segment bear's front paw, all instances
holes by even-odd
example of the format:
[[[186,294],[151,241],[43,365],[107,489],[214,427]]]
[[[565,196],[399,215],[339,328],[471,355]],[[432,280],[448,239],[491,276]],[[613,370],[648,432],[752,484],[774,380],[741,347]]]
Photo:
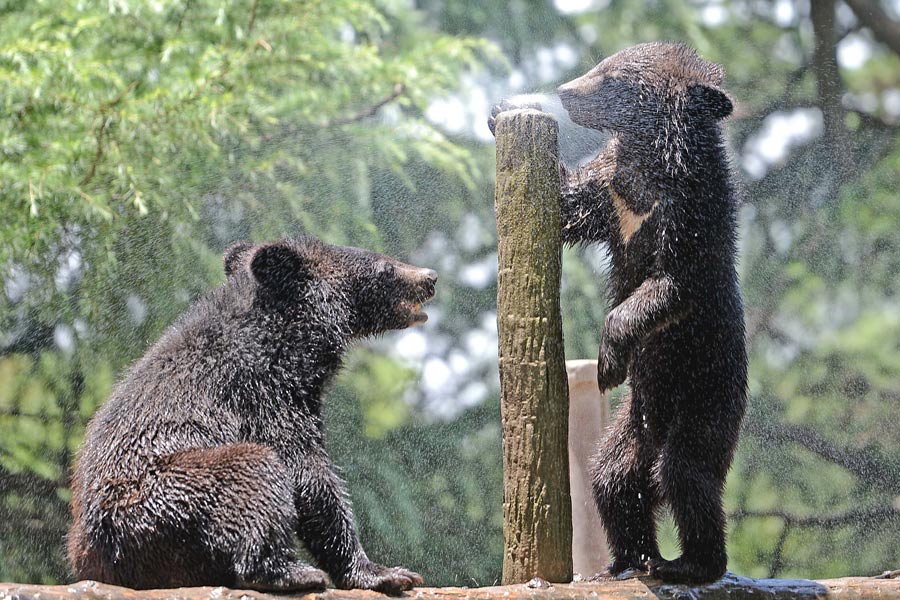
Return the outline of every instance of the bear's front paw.
[[[609,343],[607,338],[604,334],[599,348],[597,380],[601,393],[608,391],[624,382],[627,376],[627,354]]]
[[[281,570],[271,573],[256,572],[252,574],[242,574],[238,576],[236,584],[238,588],[251,589],[267,592],[283,592],[317,590],[325,590],[330,582],[328,575],[324,571],[298,561],[289,563]]]
[[[511,110],[522,109],[526,109],[528,108],[542,111],[541,103],[533,102],[516,103],[508,99],[507,98],[500,103],[493,106],[488,121],[488,126],[492,134],[495,134],[496,120],[501,113]]]
[[[367,562],[356,569],[353,575],[345,579],[339,580],[338,587],[345,589],[368,589],[391,595],[398,595],[423,583],[423,578],[419,574],[401,567],[387,567],[371,562]]]

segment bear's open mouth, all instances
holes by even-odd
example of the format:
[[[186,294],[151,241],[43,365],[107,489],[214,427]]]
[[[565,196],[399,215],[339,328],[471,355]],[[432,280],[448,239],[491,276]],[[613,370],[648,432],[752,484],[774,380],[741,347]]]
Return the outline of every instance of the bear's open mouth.
[[[428,301],[426,300],[422,302],[405,301],[401,302],[401,308],[407,315],[407,321],[409,326],[415,326],[424,323],[428,320],[428,316],[423,309],[423,303]]]

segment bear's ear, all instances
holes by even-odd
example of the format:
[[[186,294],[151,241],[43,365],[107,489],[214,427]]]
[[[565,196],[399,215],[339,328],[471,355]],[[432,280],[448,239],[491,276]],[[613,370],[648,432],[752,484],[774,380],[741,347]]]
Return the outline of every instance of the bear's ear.
[[[250,264],[250,270],[257,281],[267,286],[290,287],[297,285],[308,279],[310,274],[308,267],[304,258],[293,249],[283,244],[271,244],[260,246],[253,255]]]
[[[730,115],[733,110],[733,104],[731,100],[724,92],[717,88],[704,85],[694,85],[689,88],[689,93],[691,100],[692,108],[696,111],[709,116],[716,120],[722,119]]]
[[[237,241],[228,246],[225,251],[223,256],[224,270],[226,277],[229,277],[240,269],[242,261],[253,247],[253,244],[245,241]]]

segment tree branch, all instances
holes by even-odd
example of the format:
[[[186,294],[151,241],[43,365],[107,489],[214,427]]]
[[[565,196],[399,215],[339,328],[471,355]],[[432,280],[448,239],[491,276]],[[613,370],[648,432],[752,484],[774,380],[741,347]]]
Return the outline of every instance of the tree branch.
[[[764,440],[777,443],[796,443],[811,452],[850,471],[862,481],[892,490],[900,489],[900,473],[871,452],[864,450],[842,448],[827,440],[811,429],[805,426],[766,422],[756,419],[750,418],[745,421],[745,430],[752,435]]]
[[[365,108],[354,114],[346,117],[342,117],[329,121],[327,120],[321,123],[319,127],[326,128],[336,126],[340,126],[358,122],[364,119],[375,115],[379,109],[400,97],[405,91],[405,84],[401,83],[396,83],[391,93],[387,96],[373,105]]]
[[[88,184],[93,178],[104,152],[103,145],[104,136],[109,122],[108,117],[110,111],[121,102],[128,93],[137,86],[138,80],[134,80],[113,99],[103,104],[100,108],[100,114],[101,122],[96,134],[96,140],[97,146],[94,158],[86,174],[80,183],[81,186]]]
[[[792,526],[786,519],[783,524],[782,530],[779,536],[774,549],[770,565],[769,578],[775,578],[782,569],[784,565],[784,558],[783,554],[784,546],[790,533]]]
[[[784,521],[786,527],[796,528],[815,527],[826,529],[835,529],[846,525],[859,523],[870,524],[876,522],[900,520],[900,510],[892,506],[880,506],[850,510],[836,515],[802,517],[779,510],[755,511],[738,511],[729,516],[736,521],[749,518],[778,518]]]
[[[94,158],[90,165],[88,170],[84,177],[80,183],[81,187],[87,184],[95,177],[96,170],[102,158],[104,151],[103,144],[103,140],[107,124],[108,124],[108,118],[105,111],[101,111],[101,122],[95,136],[96,140],[96,150]]]
[[[87,424],[88,419],[76,414],[74,417],[68,417],[63,415],[42,413],[24,412],[18,409],[0,408],[0,417],[32,419],[40,421],[46,421],[61,422],[68,419],[73,423]]]
[[[733,121],[748,120],[757,120],[762,121],[772,113],[792,110],[800,108],[810,108],[812,102],[808,99],[792,100],[804,77],[809,71],[812,66],[811,60],[805,58],[797,68],[788,73],[785,82],[785,86],[780,97],[773,100],[759,110],[751,111],[738,111],[728,119]]]
[[[199,99],[205,92],[209,86],[222,80],[230,73],[231,66],[226,57],[218,72],[212,73],[205,79],[187,96],[168,107],[159,110],[150,123],[151,126],[155,126],[169,118],[171,114],[178,111]]]
[[[12,491],[16,491],[28,496],[39,497],[48,497],[56,494],[57,489],[60,485],[60,482],[40,477],[31,472],[25,471],[18,473],[13,473],[0,466],[0,490],[4,490],[4,495],[8,494]],[[66,469],[61,469],[64,473]]]
[[[257,14],[258,4],[258,0],[253,0],[250,11],[250,14],[247,27],[247,33],[248,35],[252,32],[255,22]]]
[[[900,24],[889,18],[874,0],[844,0],[864,26],[870,29],[878,41],[889,47],[895,53],[900,55]]]
[[[761,267],[772,270],[768,278],[768,292],[759,304],[754,308],[748,310],[746,317],[746,338],[750,345],[761,332],[771,332],[771,322],[780,307],[780,302],[783,294],[790,286],[792,282],[784,266],[794,259],[806,260],[828,242],[825,225],[822,217],[819,213],[815,218],[811,231],[805,241],[798,246],[793,247],[776,271],[768,264]],[[765,255],[770,263],[769,258],[777,255],[774,242],[771,236],[771,223],[765,211],[758,211],[757,216],[763,227],[766,250]]]
[[[843,85],[837,63],[836,47],[838,36],[835,26],[835,0],[817,0],[810,3],[810,12],[815,40],[814,44],[813,65],[816,76],[818,103],[823,113],[824,131],[824,139],[838,176],[831,184],[834,190],[852,175],[854,168],[851,138],[844,124],[845,113],[842,103]]]
[[[887,121],[883,118],[857,109],[851,109],[849,112],[858,116],[859,119],[862,126],[869,130],[889,132],[895,132],[900,131],[900,124]]]

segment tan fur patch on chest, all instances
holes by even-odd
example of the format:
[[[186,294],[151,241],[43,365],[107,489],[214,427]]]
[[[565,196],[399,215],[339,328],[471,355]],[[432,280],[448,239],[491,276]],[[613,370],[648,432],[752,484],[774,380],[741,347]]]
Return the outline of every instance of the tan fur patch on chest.
[[[653,204],[648,212],[641,214],[636,213],[628,208],[623,198],[610,188],[610,194],[617,214],[620,234],[623,241],[627,244],[635,233],[639,230],[645,221],[651,216],[658,205],[658,201]]]

